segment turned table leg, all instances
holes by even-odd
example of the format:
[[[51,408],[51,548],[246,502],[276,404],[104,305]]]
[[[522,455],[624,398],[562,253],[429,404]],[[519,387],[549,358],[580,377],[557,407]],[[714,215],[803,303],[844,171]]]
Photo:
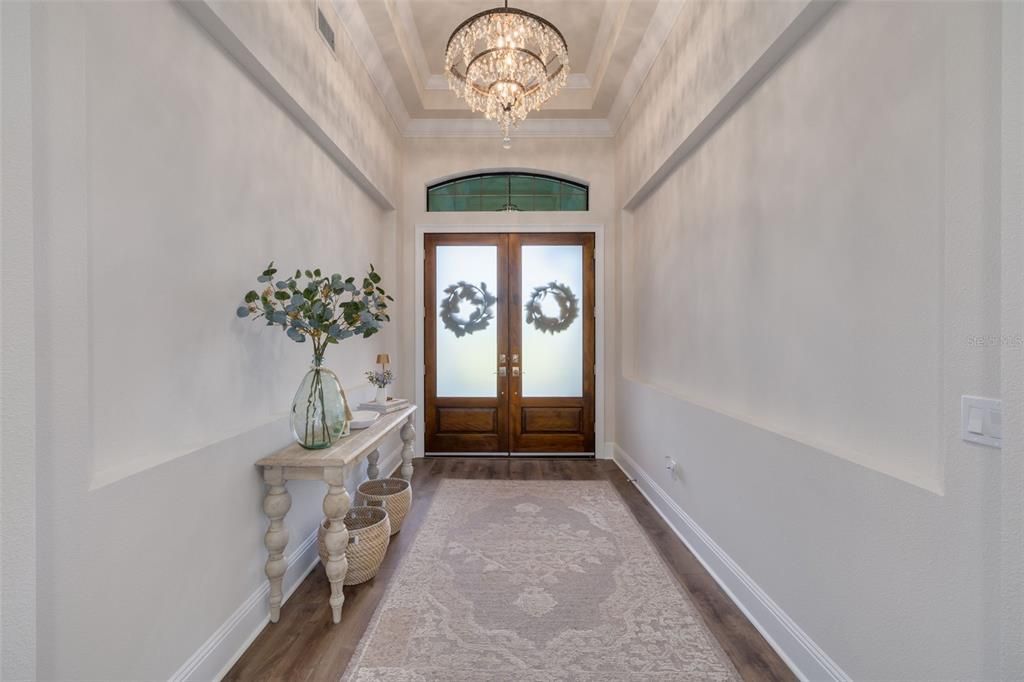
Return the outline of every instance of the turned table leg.
[[[411,481],[413,470],[412,460],[414,455],[414,441],[415,437],[414,416],[412,413],[403,425],[400,432],[400,436],[403,443],[402,452],[402,459],[401,474],[402,478]]]
[[[378,465],[380,454],[379,449],[375,449],[367,455],[367,475],[368,479],[377,479],[379,476],[379,470]]]
[[[269,601],[271,622],[278,622],[283,596],[282,586],[283,577],[287,569],[287,561],[284,556],[284,551],[287,546],[289,534],[283,520],[291,505],[291,498],[286,488],[282,467],[269,467],[264,469],[264,480],[267,485],[267,491],[263,503],[263,509],[269,520],[269,525],[265,535],[265,545],[268,551],[268,558],[264,568],[270,584],[270,592]]]
[[[330,604],[334,623],[340,623],[342,607],[344,602],[343,584],[348,568],[346,552],[349,541],[349,534],[344,522],[344,518],[350,507],[350,498],[345,486],[343,469],[339,467],[324,468],[323,477],[329,488],[323,503],[323,510],[330,523],[325,536],[325,545],[328,556],[326,571],[331,588]]]

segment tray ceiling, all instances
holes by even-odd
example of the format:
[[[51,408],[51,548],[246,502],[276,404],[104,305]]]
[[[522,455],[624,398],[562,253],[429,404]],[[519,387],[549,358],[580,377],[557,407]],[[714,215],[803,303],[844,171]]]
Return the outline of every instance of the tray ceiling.
[[[553,23],[565,36],[571,60],[571,74],[567,87],[519,127],[516,136],[608,136],[615,132],[677,17],[681,0],[522,0],[508,3],[513,7],[536,13]],[[488,136],[499,135],[497,124],[472,111],[448,89],[444,68],[444,52],[449,35],[466,17],[501,4],[494,0],[331,0],[340,20],[359,51],[400,130],[405,136],[430,135]]]

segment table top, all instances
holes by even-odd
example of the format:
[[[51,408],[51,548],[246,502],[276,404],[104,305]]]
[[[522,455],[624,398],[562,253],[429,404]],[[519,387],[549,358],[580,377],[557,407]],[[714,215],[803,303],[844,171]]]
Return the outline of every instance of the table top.
[[[296,442],[256,462],[256,466],[269,467],[343,467],[362,458],[377,448],[387,435],[402,425],[411,414],[417,409],[415,404],[389,414],[383,414],[369,428],[352,431],[350,435],[342,438],[327,448],[315,450],[306,449]]]

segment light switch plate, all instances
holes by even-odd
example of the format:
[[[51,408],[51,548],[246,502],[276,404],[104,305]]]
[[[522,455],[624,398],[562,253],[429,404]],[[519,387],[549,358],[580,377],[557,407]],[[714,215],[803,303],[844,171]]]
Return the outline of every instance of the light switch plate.
[[[968,413],[967,418],[967,432],[974,435],[985,435],[984,428],[984,424],[986,411],[979,407],[971,406],[967,408]]]
[[[1001,449],[1001,400],[995,399],[964,395],[961,399],[961,437],[965,441]]]

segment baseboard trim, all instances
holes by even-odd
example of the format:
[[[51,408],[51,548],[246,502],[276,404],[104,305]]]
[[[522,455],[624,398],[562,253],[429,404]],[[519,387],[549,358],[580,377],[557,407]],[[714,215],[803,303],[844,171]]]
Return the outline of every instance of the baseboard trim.
[[[263,630],[269,622],[268,607],[269,584],[265,580],[238,608],[169,679],[173,682],[195,682],[211,680],[221,680]],[[284,603],[288,599],[319,562],[316,529],[287,557],[288,569],[284,577]],[[379,470],[386,475],[394,475],[401,466],[401,446],[394,449],[378,462]]]
[[[799,678],[803,680],[832,680],[846,682],[851,679],[717,543],[617,444],[611,443],[612,459],[640,491],[653,507],[703,565],[731,599]]]
[[[267,601],[269,593],[269,584],[265,580],[243,603],[169,679],[173,682],[220,680],[268,623]],[[284,577],[284,601],[286,601],[318,563],[317,534],[315,530],[287,557],[288,569]]]

